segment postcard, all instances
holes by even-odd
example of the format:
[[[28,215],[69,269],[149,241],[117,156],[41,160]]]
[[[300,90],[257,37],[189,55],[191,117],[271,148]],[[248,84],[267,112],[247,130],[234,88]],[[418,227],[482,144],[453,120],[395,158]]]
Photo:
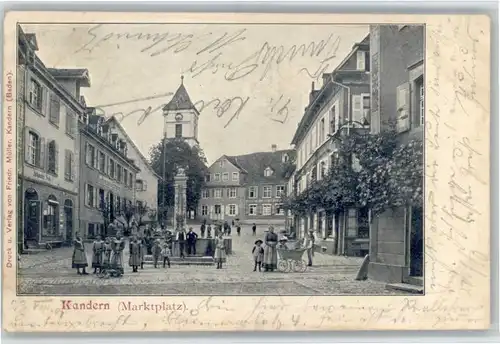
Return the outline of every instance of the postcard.
[[[480,15],[273,14],[48,12],[8,12],[5,19],[3,82],[3,328],[9,332],[241,331],[487,329],[490,321],[490,144],[490,19]]]

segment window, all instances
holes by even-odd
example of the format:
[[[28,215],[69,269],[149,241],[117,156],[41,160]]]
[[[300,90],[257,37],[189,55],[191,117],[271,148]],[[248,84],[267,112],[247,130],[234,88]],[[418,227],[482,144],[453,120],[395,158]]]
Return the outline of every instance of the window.
[[[41,141],[39,136],[35,133],[30,131],[29,134],[29,139],[27,143],[28,144],[27,151],[27,159],[26,159],[28,163],[34,166],[40,166],[41,164]]]
[[[119,164],[117,164],[117,181],[121,182],[123,177],[122,178],[123,167]]]
[[[100,151],[98,152],[99,156],[99,171],[103,173],[107,172],[106,171],[106,155],[102,152]]]
[[[222,180],[223,182],[227,182],[229,179],[229,173],[226,172],[222,174]]]
[[[257,206],[256,204],[253,204],[249,205],[249,215],[257,215]]]
[[[48,147],[48,164],[47,169],[49,173],[56,174],[57,176],[58,170],[58,148],[56,142],[53,140],[49,142]]]
[[[43,230],[42,234],[45,236],[59,236],[59,204],[54,196],[50,195],[46,203],[48,208],[44,211],[43,218]]]
[[[221,213],[221,209],[222,209],[221,205],[215,205],[214,208],[214,212],[216,215],[220,215]]]
[[[115,164],[114,160],[110,158],[109,161],[108,169],[108,173],[109,177],[114,178],[115,172]]]
[[[326,137],[325,128],[325,118],[322,118],[320,122],[319,136],[320,144],[324,142]]]
[[[183,135],[182,130],[182,124],[176,124],[175,127],[175,137],[178,138],[182,138]]]
[[[123,179],[123,183],[127,186],[128,186],[128,169],[127,171],[124,167]]]
[[[283,215],[285,214],[284,212],[284,208],[283,210],[282,204],[276,204],[275,207],[275,213],[278,215]]]
[[[222,196],[222,189],[215,189],[215,198],[221,198]]]
[[[283,185],[280,185],[276,186],[276,197],[278,198],[283,196],[285,192],[285,186]]]
[[[323,179],[326,174],[326,165],[324,161],[321,161],[320,164],[319,173],[320,179]]]
[[[224,163],[225,161],[224,160],[220,160],[219,163],[219,165],[220,167],[224,167]]]
[[[272,213],[271,209],[271,205],[269,204],[263,204],[262,207],[262,214],[265,216],[270,216]]]
[[[208,215],[208,206],[206,205],[202,205],[201,208],[201,212],[202,216],[204,216]]]
[[[60,100],[58,96],[54,94],[53,93],[50,97],[50,103],[49,122],[57,126],[59,126],[60,118]]]
[[[95,166],[96,156],[96,150],[94,146],[90,144],[87,143],[86,148],[86,164],[91,167],[97,167]]]
[[[86,189],[87,187],[86,193],[86,197],[85,204],[89,207],[94,207],[95,205],[95,201],[94,203],[95,197],[94,192],[95,192],[94,188],[92,185],[86,184]]]
[[[239,181],[239,173],[237,172],[233,172],[232,175],[232,181]]]
[[[128,186],[130,188],[132,188],[133,184],[133,174],[131,173],[129,173],[129,177]],[[143,187],[145,188],[144,190],[148,189],[147,188],[147,183],[143,181]]]
[[[309,136],[309,153],[312,154],[313,150],[313,136],[311,133]]]
[[[273,172],[273,170],[272,169],[268,167],[268,168],[265,169],[264,174],[265,177],[269,177],[272,176]]]
[[[234,216],[236,215],[236,205],[229,205],[229,215]]]
[[[232,198],[236,198],[237,196],[237,189],[235,188],[230,188],[229,191],[229,197]]]
[[[366,52],[364,51],[357,51],[357,70],[362,71],[364,71],[366,67],[365,64],[366,56]]]
[[[418,127],[423,125],[425,120],[424,116],[425,112],[425,93],[424,88],[423,77],[419,77],[415,82],[415,88],[416,92],[415,93],[416,97],[415,102],[416,106],[414,120],[413,118],[414,127]]]
[[[285,163],[289,161],[289,158],[288,153],[287,155],[286,153],[282,155],[282,162]]]
[[[204,199],[208,199],[209,197],[209,190],[207,189],[202,189],[201,194],[202,198]]]
[[[136,191],[143,191],[143,181],[140,179],[136,179],[135,188]]]
[[[214,176],[214,181],[215,181],[219,182],[220,180],[220,173],[215,173]]]
[[[263,189],[263,198],[271,198],[272,194],[272,187],[270,186],[264,186]]]
[[[362,122],[365,126],[369,126],[370,122],[370,96],[366,94],[362,94],[362,117],[361,124]]]
[[[358,230],[357,237],[360,238],[369,238],[369,210],[366,206],[362,208],[358,209],[357,216],[357,220]]]
[[[93,238],[95,237],[97,233],[96,232],[96,228],[95,224],[91,223],[89,223],[88,226],[88,236],[89,238]]]
[[[249,198],[257,198],[257,187],[255,186],[251,186],[249,189]]]
[[[42,88],[40,84],[36,81],[32,79],[30,83],[29,94],[29,101],[30,105],[36,109],[41,111],[42,109]]]
[[[71,181],[75,180],[74,179],[74,154],[73,152],[69,150],[65,150],[65,179]]]
[[[207,174],[205,177],[205,181],[208,182],[210,182],[211,178],[210,179],[210,174]]]
[[[352,237],[357,237],[357,210],[352,208],[350,208],[349,210],[348,208],[347,225],[347,237],[354,238]]]

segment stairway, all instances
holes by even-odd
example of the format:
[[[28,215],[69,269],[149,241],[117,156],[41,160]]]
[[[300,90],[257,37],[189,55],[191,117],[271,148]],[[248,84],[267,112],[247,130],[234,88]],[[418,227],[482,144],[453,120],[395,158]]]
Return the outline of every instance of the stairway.
[[[390,283],[386,285],[386,289],[388,289],[402,291],[415,294],[423,294],[424,292],[424,281],[423,277],[419,277],[409,276],[411,277],[407,277],[405,282],[399,283]]]

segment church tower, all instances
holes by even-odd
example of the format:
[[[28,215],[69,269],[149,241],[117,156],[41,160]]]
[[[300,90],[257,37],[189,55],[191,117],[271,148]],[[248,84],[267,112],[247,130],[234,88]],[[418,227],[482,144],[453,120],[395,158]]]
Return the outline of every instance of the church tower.
[[[181,76],[181,83],[179,87],[170,102],[163,107],[164,123],[164,138],[168,139],[181,138],[183,139],[192,147],[199,144],[198,139],[198,127],[199,113],[192,102],[183,83],[184,76]]]

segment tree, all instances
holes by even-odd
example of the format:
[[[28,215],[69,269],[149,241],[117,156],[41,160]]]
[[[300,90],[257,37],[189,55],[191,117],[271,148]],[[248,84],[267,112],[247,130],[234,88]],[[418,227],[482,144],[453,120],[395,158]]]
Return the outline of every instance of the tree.
[[[171,139],[157,144],[150,149],[150,163],[154,171],[160,176],[166,179],[160,180],[158,186],[158,213],[164,220],[168,208],[174,205],[175,190],[174,189],[174,178],[178,168],[184,168],[187,178],[186,204],[188,211],[195,210],[201,197],[201,189],[205,181],[205,176],[207,169],[207,162],[202,149],[197,146],[191,147],[182,139]],[[163,149],[166,151],[163,156]]]

